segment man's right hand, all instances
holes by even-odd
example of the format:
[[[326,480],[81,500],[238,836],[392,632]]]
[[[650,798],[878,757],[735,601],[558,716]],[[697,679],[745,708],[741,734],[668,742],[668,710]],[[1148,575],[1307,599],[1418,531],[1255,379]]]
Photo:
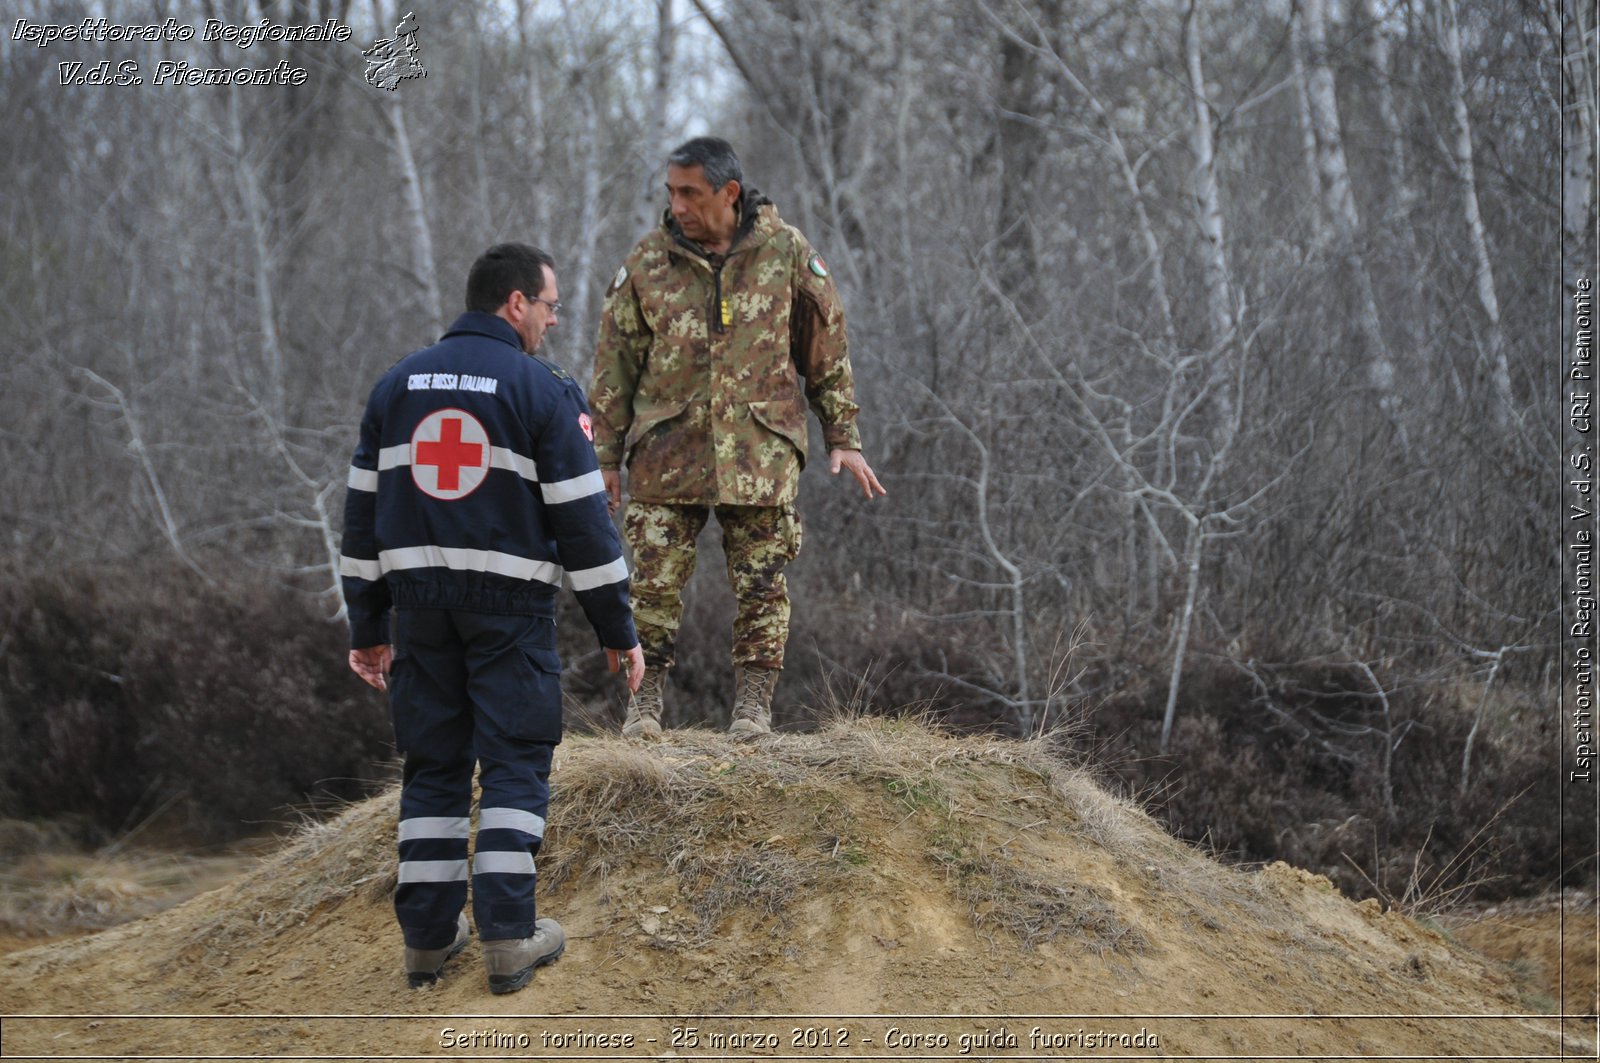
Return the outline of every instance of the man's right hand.
[[[602,469],[601,473],[607,499],[609,513],[615,515],[621,506],[621,476],[619,470],[608,470]]]
[[[387,679],[392,663],[392,650],[389,644],[350,650],[349,663],[352,670],[371,686],[381,691],[387,691]]]

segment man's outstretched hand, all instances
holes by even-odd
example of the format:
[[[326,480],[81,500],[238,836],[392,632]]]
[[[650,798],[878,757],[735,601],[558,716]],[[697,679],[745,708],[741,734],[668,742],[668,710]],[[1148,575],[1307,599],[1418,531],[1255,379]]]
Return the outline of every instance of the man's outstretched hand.
[[[838,475],[842,468],[847,469],[854,477],[863,490],[865,498],[871,499],[876,495],[882,496],[887,493],[878,480],[872,469],[859,450],[853,450],[837,448],[830,451],[829,456],[831,474]]]
[[[642,681],[646,668],[641,645],[636,645],[627,651],[606,648],[605,652],[609,671],[614,673],[619,671],[626,660],[626,679],[630,693],[636,693]]]

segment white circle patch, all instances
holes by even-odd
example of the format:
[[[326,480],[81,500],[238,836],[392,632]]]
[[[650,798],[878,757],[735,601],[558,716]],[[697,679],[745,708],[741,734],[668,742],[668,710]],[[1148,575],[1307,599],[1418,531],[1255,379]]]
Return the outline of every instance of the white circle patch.
[[[429,496],[443,500],[456,500],[467,496],[485,480],[490,469],[491,445],[487,431],[474,416],[458,408],[445,408],[428,415],[417,427],[411,440],[411,468],[415,485]]]

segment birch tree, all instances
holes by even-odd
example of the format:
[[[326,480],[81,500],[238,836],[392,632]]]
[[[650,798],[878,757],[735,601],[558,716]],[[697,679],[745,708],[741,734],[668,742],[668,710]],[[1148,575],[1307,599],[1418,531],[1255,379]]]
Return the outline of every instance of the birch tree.
[[[1372,283],[1361,249],[1362,228],[1350,178],[1340,124],[1333,71],[1329,61],[1328,24],[1326,0],[1299,0],[1291,17],[1303,20],[1304,64],[1307,82],[1305,87],[1317,148],[1324,212],[1331,228],[1331,241],[1346,271],[1355,307],[1357,331],[1362,341],[1368,385],[1404,448],[1407,439],[1395,364],[1384,337]]]
[[[1193,119],[1190,129],[1190,144],[1195,158],[1194,191],[1208,313],[1209,334],[1215,364],[1223,368],[1229,363],[1226,353],[1231,345],[1236,325],[1233,288],[1226,254],[1226,229],[1217,176],[1216,148],[1211,114],[1212,108],[1201,65],[1201,18],[1198,4],[1192,0],[1184,18],[1183,33],[1188,88],[1193,110]],[[1220,390],[1223,422],[1232,418],[1225,384]],[[1227,381],[1224,372],[1217,374],[1219,380]]]
[[[666,156],[673,146],[669,141],[668,104],[673,88],[673,71],[677,42],[674,0],[655,0],[656,16],[653,56],[653,83],[646,110],[647,120],[640,150],[643,174],[633,214],[635,232],[643,233],[657,225],[661,212],[661,183]]]
[[[589,51],[595,44],[581,42],[576,35],[578,17],[568,0],[562,0],[563,21],[568,37],[569,64],[566,71],[569,96],[575,105],[577,125],[574,135],[579,176],[578,230],[573,268],[567,272],[571,294],[568,300],[570,311],[566,320],[572,322],[572,334],[567,346],[573,351],[571,368],[576,369],[587,360],[592,350],[591,295],[597,248],[602,220],[599,104],[597,94],[599,55]]]
[[[1593,265],[1594,231],[1592,222],[1596,208],[1596,136],[1600,134],[1600,118],[1595,91],[1596,65],[1596,16],[1591,4],[1560,0],[1541,0],[1541,11],[1548,35],[1561,57],[1559,88],[1556,94],[1563,129],[1562,218],[1567,254],[1564,269],[1565,290],[1571,293],[1582,270]]]
[[[1300,148],[1303,157],[1308,183],[1307,209],[1313,213],[1313,230],[1319,233],[1326,232],[1328,222],[1324,213],[1320,169],[1316,136],[1309,95],[1309,79],[1305,64],[1307,49],[1304,38],[1304,22],[1302,18],[1290,17],[1291,45],[1290,52],[1291,74],[1294,84],[1297,113],[1301,127]]]
[[[424,328],[436,335],[442,332],[445,325],[443,309],[437,282],[432,233],[423,190],[422,175],[417,165],[408,127],[405,98],[401,92],[373,89],[374,99],[390,131],[390,147],[396,175],[400,182],[402,200],[398,218],[392,219],[402,226],[407,235],[409,256],[404,271],[414,285]],[[374,21],[380,32],[392,32],[399,23],[398,17],[386,18],[381,0],[373,0],[372,10]]]
[[[252,274],[255,297],[256,321],[265,376],[266,402],[273,416],[281,419],[287,415],[285,356],[277,321],[277,292],[278,252],[271,226],[271,206],[262,187],[258,165],[245,140],[239,92],[229,91],[227,101],[227,129],[239,199],[245,219],[252,251]]]
[[[1357,0],[1352,11],[1367,44],[1367,59],[1385,144],[1384,161],[1387,180],[1384,199],[1384,229],[1398,241],[1397,265],[1406,282],[1405,304],[1412,310],[1400,316],[1397,327],[1406,337],[1406,349],[1418,351],[1432,329],[1424,314],[1418,312],[1423,305],[1421,283],[1422,264],[1413,227],[1417,196],[1408,172],[1408,147],[1396,100],[1392,70],[1392,33],[1385,14],[1378,11],[1377,0]],[[1304,75],[1297,69],[1297,82]]]
[[[529,157],[542,160],[547,157],[549,149],[547,133],[548,121],[542,78],[543,62],[529,62],[523,68],[526,74],[524,105],[526,119],[524,141]],[[533,0],[517,0],[517,29],[521,53],[526,56],[543,55],[539,43],[542,39],[535,21]],[[551,188],[545,180],[534,179],[529,190],[532,207],[528,221],[532,232],[543,234],[549,230]]]
[[[1461,194],[1462,213],[1472,249],[1476,294],[1486,322],[1486,332],[1480,344],[1481,357],[1487,363],[1492,383],[1491,414],[1503,426],[1516,412],[1501,324],[1501,309],[1479,199],[1466,85],[1462,69],[1461,42],[1455,0],[1439,0],[1441,43],[1450,73],[1450,102],[1454,129],[1452,160]]]

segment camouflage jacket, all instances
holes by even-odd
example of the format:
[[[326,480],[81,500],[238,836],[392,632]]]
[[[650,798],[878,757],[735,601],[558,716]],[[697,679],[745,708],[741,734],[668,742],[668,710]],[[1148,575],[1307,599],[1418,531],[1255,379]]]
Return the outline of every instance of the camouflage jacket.
[[[746,191],[747,216],[726,256],[713,256],[683,237],[670,215],[635,246],[605,294],[590,397],[596,450],[602,470],[629,467],[629,495],[646,503],[782,505],[794,500],[807,451],[807,400],[822,422],[826,446],[860,449],[843,311],[828,269],[799,230],[783,222],[771,204],[750,188]]]

